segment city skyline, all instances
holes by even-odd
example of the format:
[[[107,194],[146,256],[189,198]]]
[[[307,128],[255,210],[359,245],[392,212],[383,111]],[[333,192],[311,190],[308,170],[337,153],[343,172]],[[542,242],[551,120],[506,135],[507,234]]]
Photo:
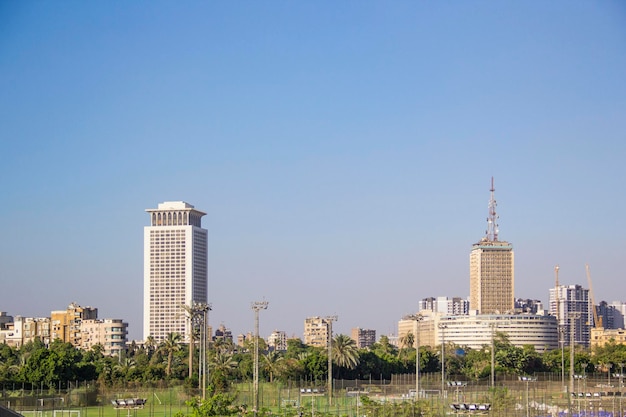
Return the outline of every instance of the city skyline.
[[[586,284],[585,263],[590,266],[596,302],[626,300],[626,285],[621,268],[626,242],[626,195],[622,192],[626,171],[626,83],[626,12],[622,3],[491,3],[472,1],[459,4],[405,2],[232,4],[147,2],[130,3],[6,3],[1,6],[0,56],[1,218],[5,220],[0,245],[0,312],[42,317],[73,302],[98,308],[100,316],[127,320],[130,340],[142,338],[143,286],[143,228],[149,224],[144,209],[162,201],[188,201],[207,213],[202,222],[208,231],[210,324],[216,329],[222,323],[237,334],[254,330],[251,302],[264,299],[271,304],[260,315],[260,333],[267,336],[275,329],[301,336],[305,317],[337,315],[334,331],[348,335],[353,327],[375,329],[378,335],[393,333],[401,316],[416,311],[420,299],[433,296],[469,296],[468,252],[484,234],[489,178],[496,177],[500,235],[515,246],[515,297],[547,301],[558,263],[562,285]]]

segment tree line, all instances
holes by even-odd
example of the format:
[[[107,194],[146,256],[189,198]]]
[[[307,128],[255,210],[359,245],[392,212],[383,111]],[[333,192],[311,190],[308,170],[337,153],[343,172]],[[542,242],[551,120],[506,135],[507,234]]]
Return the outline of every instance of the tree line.
[[[197,387],[198,369],[198,349],[190,349],[180,334],[172,333],[158,345],[150,336],[141,347],[133,342],[129,344],[125,353],[118,357],[104,356],[102,347],[97,345],[89,350],[81,350],[58,339],[47,346],[38,339],[17,348],[0,343],[0,385],[6,389],[16,386],[56,388],[65,386],[68,382],[96,381],[104,386],[114,386],[131,382],[182,381]],[[385,335],[371,347],[359,349],[350,337],[340,334],[332,339],[332,375],[335,379],[388,380],[394,375],[415,373],[416,367],[416,353],[411,333],[400,341],[400,346],[392,345]],[[270,350],[263,339],[259,339],[259,378],[268,382],[281,382],[296,381],[303,384],[324,385],[328,375],[328,349],[304,345],[300,339],[288,339],[286,351]],[[540,372],[569,373],[570,347],[539,353],[531,346],[518,347],[511,345],[505,333],[497,333],[493,342],[495,370],[498,374],[531,375]],[[207,356],[209,383],[215,392],[227,392],[230,383],[253,380],[253,340],[249,340],[242,346],[238,346],[228,339],[218,339],[208,343]],[[452,378],[471,381],[489,378],[491,371],[491,344],[478,350],[446,343],[444,356],[446,373]],[[577,374],[599,372],[621,373],[626,363],[626,346],[612,342],[600,347],[585,349],[575,346],[574,369]],[[440,347],[421,346],[419,351],[420,373],[441,372]]]

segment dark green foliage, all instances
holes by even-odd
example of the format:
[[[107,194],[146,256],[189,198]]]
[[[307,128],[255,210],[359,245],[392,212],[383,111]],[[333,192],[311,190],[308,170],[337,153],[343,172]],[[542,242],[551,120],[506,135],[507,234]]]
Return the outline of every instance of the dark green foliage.
[[[223,416],[233,415],[239,412],[239,408],[234,406],[235,397],[231,395],[223,393],[216,393],[203,400],[199,398],[196,398],[187,402],[187,405],[192,408],[192,417],[198,417]]]

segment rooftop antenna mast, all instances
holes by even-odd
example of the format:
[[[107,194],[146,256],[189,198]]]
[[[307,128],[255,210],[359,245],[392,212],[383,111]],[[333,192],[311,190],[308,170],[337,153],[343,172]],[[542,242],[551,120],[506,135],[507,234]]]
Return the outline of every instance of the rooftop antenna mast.
[[[494,182],[494,178],[492,176],[491,180],[491,184],[490,193],[491,191],[489,206],[489,214],[487,220],[488,225],[487,227],[486,236],[488,241],[498,241],[498,226],[497,222],[498,216],[496,212],[496,207],[497,205],[494,194],[495,192]]]

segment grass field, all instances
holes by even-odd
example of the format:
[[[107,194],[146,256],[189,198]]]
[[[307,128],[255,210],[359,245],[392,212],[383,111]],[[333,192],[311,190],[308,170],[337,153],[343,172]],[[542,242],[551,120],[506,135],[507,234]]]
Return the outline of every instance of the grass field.
[[[609,385],[606,379],[592,378],[576,381],[573,395],[567,392],[567,383],[553,377],[546,377],[531,381],[521,381],[516,377],[500,378],[496,390],[490,389],[488,382],[471,382],[458,387],[447,386],[442,396],[441,391],[441,379],[435,376],[423,378],[419,400],[415,402],[415,384],[408,376],[406,383],[391,383],[375,384],[362,381],[348,385],[348,381],[336,383],[331,406],[325,393],[302,390],[294,384],[261,383],[259,387],[259,402],[261,415],[290,417],[329,416],[351,417],[355,416],[382,417],[401,416],[406,417],[455,415],[453,405],[458,403],[475,404],[491,403],[491,408],[488,415],[492,417],[507,416],[525,417],[554,416],[567,412],[570,417],[583,414],[596,416],[605,415],[618,416],[626,410],[626,395],[622,396],[620,383]],[[166,417],[191,416],[193,409],[185,402],[199,395],[198,391],[181,386],[170,388],[146,388],[138,386],[122,389],[96,390],[92,387],[73,388],[70,393],[34,392],[3,392],[0,403],[29,417]],[[242,406],[239,414],[251,416],[253,400],[251,383],[241,383],[231,386],[231,392],[236,395],[235,405]],[[115,407],[111,400],[141,398],[147,400],[143,407]],[[371,401],[363,400],[366,395]]]

